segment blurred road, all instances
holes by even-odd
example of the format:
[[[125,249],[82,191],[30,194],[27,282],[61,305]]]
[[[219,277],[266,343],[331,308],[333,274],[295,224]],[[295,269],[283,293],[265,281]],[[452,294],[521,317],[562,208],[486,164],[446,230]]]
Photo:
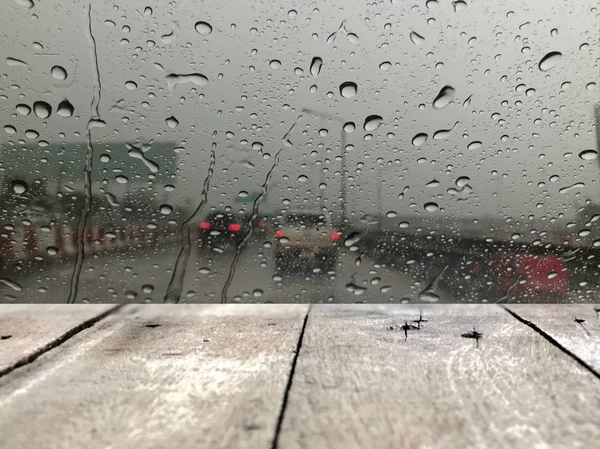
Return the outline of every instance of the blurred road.
[[[227,302],[269,302],[278,303],[301,302],[398,302],[406,298],[416,299],[424,285],[412,282],[409,277],[380,265],[369,256],[343,249],[338,256],[338,266],[334,274],[316,273],[310,270],[293,270],[281,274],[274,272],[272,248],[261,239],[253,238],[243,247],[227,295]],[[140,251],[125,250],[94,256],[86,256],[81,276],[77,302],[162,302],[171,277],[179,249],[178,244],[163,248]],[[20,291],[0,283],[0,302],[41,302],[58,303],[67,301],[74,262],[71,258],[58,265],[34,267],[26,273],[13,273],[8,278],[20,287]],[[236,247],[228,248],[222,253],[208,250],[199,253],[194,246],[187,266],[181,302],[220,302],[223,288],[230,271]]]
[[[341,303],[395,303],[404,302],[419,303],[433,301],[443,303],[490,302],[593,302],[599,300],[596,284],[571,282],[565,295],[555,296],[529,295],[515,289],[516,294],[510,298],[486,281],[489,277],[477,277],[468,265],[459,271],[452,265],[435,281],[449,261],[414,253],[403,257],[396,251],[378,252],[377,246],[364,244],[369,250],[350,251],[347,247],[340,248],[335,272],[315,272],[298,266],[283,273],[275,272],[272,240],[254,236],[242,248],[225,296],[228,303]],[[130,247],[95,255],[86,255],[80,279],[77,302],[102,303],[162,303],[169,284],[180,248],[179,244],[172,243],[153,248],[140,248]],[[0,277],[0,302],[34,302],[61,303],[66,302],[70,292],[74,258],[68,258],[61,261],[55,259],[53,264],[32,264],[18,272],[4,266]],[[208,249],[199,252],[194,242],[185,274],[180,303],[219,303],[235,257],[236,247],[225,248],[223,253]]]

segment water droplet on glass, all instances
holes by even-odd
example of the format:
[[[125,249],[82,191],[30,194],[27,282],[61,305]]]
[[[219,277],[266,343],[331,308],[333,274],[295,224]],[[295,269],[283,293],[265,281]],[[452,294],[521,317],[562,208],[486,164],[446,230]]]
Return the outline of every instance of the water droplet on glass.
[[[126,184],[129,181],[127,177],[122,175],[117,175],[115,179],[118,183],[122,184]]]
[[[60,102],[57,108],[57,113],[59,116],[67,118],[72,116],[74,112],[74,108],[72,104],[66,99],[64,99],[64,100]]]
[[[455,12],[459,12],[465,9],[467,6],[466,2],[462,0],[458,0],[453,2],[452,3]]]
[[[392,65],[391,62],[387,61],[384,62],[383,62],[379,65],[379,69],[383,71],[386,71],[390,69]]]
[[[419,300],[430,303],[437,302],[440,300],[440,296],[436,293],[432,291],[425,291],[427,292],[420,293],[419,296]],[[404,303],[406,303],[410,301],[410,300],[406,302]]]
[[[579,157],[584,160],[593,160],[597,158],[599,153],[594,150],[590,149],[583,151],[579,153]]]
[[[173,116],[170,116],[165,120],[167,125],[171,128],[175,128],[179,125],[179,121]]]
[[[558,273],[556,272],[550,272],[547,274],[547,278],[550,279],[552,279],[556,277],[557,275],[558,277]]]
[[[58,254],[58,248],[57,248],[53,246],[50,246],[46,248],[46,253],[51,256]]]
[[[10,288],[16,291],[20,291],[22,290],[22,286],[19,284],[6,278],[0,278],[0,283],[2,283],[9,287]]]
[[[67,72],[63,67],[56,65],[51,68],[51,75],[56,79],[61,80],[65,80],[67,77]]]
[[[454,126],[451,129],[441,130],[436,131],[433,135],[433,139],[437,140],[441,140],[447,138],[450,134],[451,132],[458,123],[457,121]]]
[[[363,127],[366,132],[371,132],[375,130],[379,127],[382,122],[383,118],[381,116],[375,115],[369,115],[365,120]]]
[[[339,88],[341,96],[345,98],[352,98],[356,96],[357,92],[357,84],[353,82],[345,82],[341,84]]]
[[[437,210],[438,210],[439,206],[435,203],[433,202],[429,202],[424,205],[424,209],[429,212],[433,212]]]
[[[553,51],[547,54],[541,59],[538,66],[541,71],[547,71],[557,65],[561,60],[563,56],[560,52]]]
[[[581,182],[579,182],[572,185],[559,189],[559,193],[566,193],[572,190],[585,187],[585,184]]]
[[[459,177],[456,181],[456,185],[461,188],[466,186],[470,180],[470,178],[465,176],[461,177]]]
[[[263,290],[259,289],[254,289],[252,293],[254,297],[259,297],[263,296]]]
[[[428,138],[428,134],[424,133],[419,133],[415,135],[412,140],[412,144],[415,146],[420,146],[426,142]]]
[[[160,213],[164,215],[169,215],[171,214],[173,210],[172,206],[171,206],[167,204],[164,204],[160,206]]]
[[[7,134],[15,134],[17,131],[15,127],[10,125],[6,125],[5,124],[4,129]]]
[[[363,294],[367,289],[352,282],[345,284],[345,288],[349,291],[358,296]]]
[[[130,90],[135,90],[137,87],[137,83],[136,83],[133,81],[128,81],[125,83],[125,87]]]
[[[397,216],[397,212],[393,211],[389,211],[386,213],[386,217],[389,218],[395,218]]]
[[[436,187],[440,185],[440,182],[434,179],[425,185],[428,187]]]
[[[113,193],[107,192],[105,194],[105,198],[111,207],[119,207],[120,205],[118,201]]]
[[[301,176],[297,176],[299,177],[297,178],[299,182],[306,182],[308,179],[308,177],[304,175],[299,175]]]
[[[353,122],[346,122],[344,125],[343,130],[347,133],[353,132],[355,129],[355,123]]]
[[[209,35],[212,31],[212,26],[208,23],[203,21],[199,21],[195,23],[195,28],[198,33],[202,35]]]
[[[475,150],[480,148],[481,146],[482,148],[482,142],[480,141],[474,141],[470,143],[469,143],[467,147],[470,150]]]
[[[425,40],[424,37],[413,31],[411,31],[410,35],[410,39],[415,45],[419,45],[423,44]]]
[[[7,65],[10,66],[18,66],[27,67],[28,65],[27,63],[21,60],[15,58],[7,57],[6,60]]]
[[[38,101],[34,102],[33,107],[34,112],[38,117],[43,119],[48,118],[51,114],[52,109],[50,105],[47,103],[43,101]]]
[[[142,292],[146,294],[149,294],[153,292],[154,290],[154,286],[150,284],[145,284],[143,285],[142,286]]]
[[[353,33],[348,33],[347,35],[347,39],[348,39],[350,43],[354,44],[358,44],[359,43],[359,39],[357,35]]]
[[[350,247],[355,245],[360,239],[361,238],[361,234],[357,232],[351,232],[347,237],[344,242],[344,246],[346,247]]]
[[[272,69],[277,69],[281,66],[281,62],[279,60],[275,59],[273,60],[271,60],[269,64]]]
[[[451,102],[454,97],[455,93],[455,89],[449,85],[445,85],[440,91],[436,97],[433,102],[433,109],[441,109],[447,106]]]
[[[36,139],[38,136],[39,138],[39,133],[37,131],[30,129],[29,129],[25,131],[25,136],[30,139]]]
[[[30,114],[31,110],[31,109],[28,105],[24,104],[18,104],[16,107],[17,112],[25,116]]]
[[[313,77],[314,77],[318,76],[321,70],[323,62],[322,58],[318,57],[313,57],[313,58],[310,65],[310,72]]]
[[[33,8],[35,5],[33,1],[34,0],[15,0],[17,4],[26,8],[29,9]]]
[[[12,188],[13,192],[19,195],[25,193],[28,189],[28,185],[24,181],[18,180],[13,180],[12,183]]]
[[[465,107],[465,108],[469,106],[471,102],[471,99],[472,95],[470,96],[466,99],[465,100],[463,103],[463,107]]]
[[[592,82],[591,82],[586,85],[586,90],[590,90],[591,91],[596,89],[596,83]]]
[[[168,90],[172,91],[177,85],[187,83],[192,83],[201,86],[208,84],[208,78],[202,74],[194,73],[192,74],[170,74],[165,77],[167,84]]]
[[[558,29],[554,28],[553,28],[550,33],[552,37],[554,37],[558,36]]]
[[[126,291],[125,295],[127,299],[134,299],[138,296],[137,292],[130,290],[128,291]]]

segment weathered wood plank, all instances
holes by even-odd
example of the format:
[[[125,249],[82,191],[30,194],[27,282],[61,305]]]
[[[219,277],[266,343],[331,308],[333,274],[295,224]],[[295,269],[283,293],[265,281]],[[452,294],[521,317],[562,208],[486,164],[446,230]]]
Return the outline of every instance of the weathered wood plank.
[[[407,339],[401,326],[419,325],[420,307],[346,306],[314,306],[308,319],[278,442],[281,448],[466,448],[595,447],[600,439],[600,382],[571,358],[499,307],[491,306],[452,306],[422,307],[420,330],[407,330]],[[483,335],[480,340],[475,340],[474,328]]]
[[[557,305],[551,306],[518,304],[520,305],[507,305],[506,308],[525,320],[529,321],[593,369],[596,373],[600,373],[600,304],[581,304]]]
[[[164,306],[128,306],[65,343],[60,351],[52,351],[24,369],[13,372],[0,381],[0,448],[29,449],[33,447],[81,449],[156,448],[267,448],[271,445],[297,341],[308,309],[307,305],[199,306],[168,305]]]
[[[4,375],[20,365],[27,363],[55,345],[94,322],[116,306],[112,305],[79,305],[9,304],[0,306],[0,376]]]

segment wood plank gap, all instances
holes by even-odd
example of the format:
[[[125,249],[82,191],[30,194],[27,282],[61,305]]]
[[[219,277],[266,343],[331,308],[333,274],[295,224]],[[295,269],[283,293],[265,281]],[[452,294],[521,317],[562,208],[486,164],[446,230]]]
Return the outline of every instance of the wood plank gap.
[[[30,364],[47,352],[61,345],[82,331],[91,327],[106,317],[116,312],[124,306],[124,304],[120,304],[103,312],[98,315],[87,320],[70,329],[58,337],[42,346],[11,365],[1,370],[0,371],[0,378],[7,375],[17,369],[26,365]]]
[[[558,349],[570,357],[596,377],[596,379],[600,380],[600,373],[598,372],[590,365],[574,353],[565,347],[549,334],[547,333],[533,322],[522,317],[515,312],[505,307],[503,307],[505,311],[516,319],[530,328],[545,339],[551,344]]]
[[[298,340],[287,383],[284,393],[275,431],[271,446],[271,449],[278,449],[279,445],[279,439],[284,419],[290,393],[292,386],[297,363],[303,343],[304,334],[307,326],[308,318],[313,304],[310,304],[304,319],[300,334]]]

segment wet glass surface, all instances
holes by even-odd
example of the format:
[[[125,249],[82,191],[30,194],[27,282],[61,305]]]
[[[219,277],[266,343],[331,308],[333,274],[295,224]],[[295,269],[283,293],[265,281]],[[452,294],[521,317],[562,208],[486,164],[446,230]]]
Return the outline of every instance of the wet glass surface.
[[[600,12],[595,0],[534,2],[406,1],[354,2],[218,1],[38,2],[6,1],[0,20],[4,43],[0,51],[0,261],[0,302],[597,302],[600,298],[600,160],[598,156],[600,104]]]

